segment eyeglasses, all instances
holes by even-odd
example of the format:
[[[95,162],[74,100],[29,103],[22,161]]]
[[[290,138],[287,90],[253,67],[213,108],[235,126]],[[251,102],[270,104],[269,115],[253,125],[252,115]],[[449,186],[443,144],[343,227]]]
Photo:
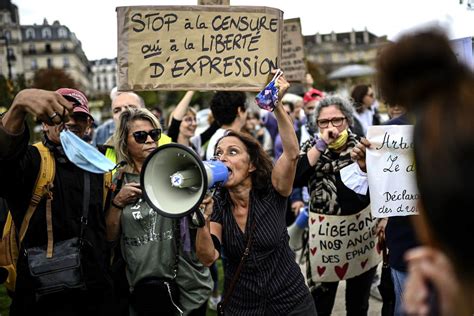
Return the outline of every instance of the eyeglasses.
[[[159,140],[161,136],[161,129],[153,129],[148,132],[144,131],[137,131],[132,134],[136,142],[141,144],[145,143],[149,135],[151,137],[154,142],[155,140],[155,142]]]
[[[317,123],[318,127],[323,128],[327,128],[331,122],[332,126],[337,127],[341,126],[346,118],[344,117],[337,117],[335,118],[329,119],[325,119],[317,120]]]

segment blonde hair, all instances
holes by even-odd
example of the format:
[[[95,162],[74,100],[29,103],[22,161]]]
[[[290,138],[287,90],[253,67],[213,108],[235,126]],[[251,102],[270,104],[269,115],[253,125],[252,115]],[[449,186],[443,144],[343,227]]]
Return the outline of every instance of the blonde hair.
[[[122,112],[119,119],[119,124],[114,134],[114,147],[116,152],[117,162],[125,161],[127,164],[124,169],[126,172],[133,171],[135,167],[133,159],[129,154],[127,141],[130,131],[131,123],[138,120],[149,121],[154,128],[162,128],[158,120],[150,111],[145,108],[129,108]]]

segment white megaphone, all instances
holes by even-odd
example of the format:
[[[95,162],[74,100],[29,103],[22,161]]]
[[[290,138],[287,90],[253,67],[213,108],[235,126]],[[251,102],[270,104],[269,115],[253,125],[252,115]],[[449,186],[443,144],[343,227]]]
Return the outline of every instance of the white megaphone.
[[[288,233],[290,237],[289,244],[291,249],[294,251],[300,250],[303,246],[303,234],[307,226],[308,228],[308,221],[309,215],[307,207],[302,208],[294,223],[288,227]]]
[[[159,147],[148,156],[144,163],[140,177],[141,186],[143,191],[143,196],[150,206],[160,214],[167,217],[182,217],[191,213],[197,209],[201,203],[209,189],[225,183],[228,178],[228,168],[221,161],[202,161],[198,155],[191,149],[181,144],[170,143]]]

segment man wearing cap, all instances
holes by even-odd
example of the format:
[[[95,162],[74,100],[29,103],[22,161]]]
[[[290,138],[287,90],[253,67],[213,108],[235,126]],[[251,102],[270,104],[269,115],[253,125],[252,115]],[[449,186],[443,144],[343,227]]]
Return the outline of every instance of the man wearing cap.
[[[28,144],[30,137],[25,119],[28,112],[43,122],[44,145],[53,155],[55,162],[55,171],[52,190],[51,212],[54,243],[80,236],[81,220],[83,209],[84,188],[86,182],[85,171],[69,161],[64,153],[59,134],[64,127],[82,138],[94,119],[89,113],[88,100],[81,91],[64,88],[55,92],[35,89],[24,89],[17,94],[8,112],[0,120],[0,179],[0,196],[6,199],[16,227],[20,227],[28,207],[40,168],[41,157],[37,148]],[[26,315],[34,313],[40,315],[98,315],[110,286],[106,265],[105,221],[103,206],[103,175],[89,173],[90,185],[87,224],[84,234],[84,245],[81,249],[81,265],[86,285],[86,290],[66,290],[37,298],[28,265],[25,249],[47,245],[46,202],[44,198],[40,201],[31,219],[24,239],[20,247],[20,254],[18,259],[16,288],[10,309],[10,315]]]
[[[304,94],[303,101],[303,109],[305,116],[302,122],[301,130],[300,147],[308,140],[311,138],[316,131],[316,125],[314,120],[315,109],[318,102],[323,96],[323,92],[314,88],[312,88]]]

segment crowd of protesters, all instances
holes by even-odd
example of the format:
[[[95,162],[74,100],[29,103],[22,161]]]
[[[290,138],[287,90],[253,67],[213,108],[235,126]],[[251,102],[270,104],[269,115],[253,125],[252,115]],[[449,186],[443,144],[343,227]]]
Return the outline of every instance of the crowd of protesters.
[[[384,297],[384,315],[419,314],[468,315],[473,313],[472,256],[462,250],[463,240],[472,240],[472,216],[469,212],[469,187],[464,185],[472,170],[465,158],[474,148],[472,141],[473,76],[471,71],[458,62],[443,34],[434,30],[405,36],[382,52],[378,61],[378,79],[374,85],[360,84],[352,87],[350,99],[316,89],[311,81],[301,95],[285,94],[290,85],[282,74],[277,80],[279,98],[273,113],[249,104],[251,96],[245,92],[217,91],[210,102],[212,123],[196,136],[197,112],[191,101],[197,92],[188,91],[170,113],[167,126],[161,108],[149,111],[141,97],[133,92],[111,92],[111,118],[97,128],[91,142],[116,166],[112,180],[107,186],[107,174],[91,173],[83,165],[95,163],[78,155],[71,157],[65,147],[64,130],[86,140],[94,119],[90,113],[87,98],[82,92],[72,89],[53,91],[26,89],[18,93],[8,111],[2,114],[0,128],[0,175],[4,181],[0,184],[1,212],[10,211],[17,229],[24,226],[16,268],[17,276],[10,309],[11,316],[35,313],[50,315],[105,315],[112,312],[123,315],[205,315],[208,305],[231,315],[331,315],[339,282],[319,281],[310,259],[312,249],[309,243],[304,244],[301,261],[308,272],[304,275],[289,244],[288,227],[305,207],[311,215],[349,216],[357,214],[370,206],[365,155],[371,144],[365,137],[370,126],[380,124],[398,125],[415,124],[415,156],[418,169],[417,178],[422,196],[421,216],[393,217],[379,221],[376,233],[386,240],[389,257],[391,298]],[[144,200],[140,179],[144,162],[155,149],[169,141],[187,146],[204,160],[217,159],[228,168],[228,181],[211,196],[206,196],[195,212],[202,212],[205,226],[193,225],[191,215],[180,218],[170,218],[159,214]],[[61,249],[59,243],[79,236],[82,287],[63,287],[45,292],[30,256],[36,248]],[[371,285],[377,270],[374,266],[346,280],[345,307],[348,315],[368,315]],[[53,176],[44,193],[32,197],[45,164],[41,149],[53,155]],[[43,139],[40,144],[31,145],[26,120],[27,113],[42,122]],[[216,260],[223,258],[224,290],[219,296]],[[344,181],[347,175],[364,183],[362,191]],[[385,104],[389,120],[382,120],[380,103]],[[306,239],[313,233],[313,221],[308,220]],[[451,123],[446,116],[447,105],[453,103]],[[454,206],[461,216],[449,215]],[[440,276],[436,269],[445,269],[446,275]],[[398,69],[412,69],[406,76]],[[440,181],[433,181],[432,175],[437,173]]]

